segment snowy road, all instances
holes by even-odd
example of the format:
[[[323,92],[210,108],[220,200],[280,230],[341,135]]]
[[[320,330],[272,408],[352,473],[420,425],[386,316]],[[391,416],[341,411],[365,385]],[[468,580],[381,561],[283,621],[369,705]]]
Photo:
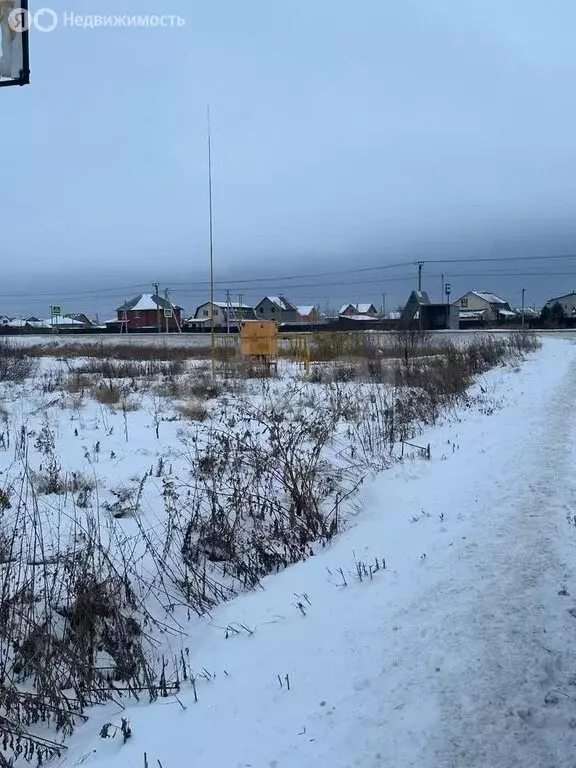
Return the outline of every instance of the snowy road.
[[[73,738],[64,765],[142,767],[144,751],[151,765],[169,768],[192,766],[275,768],[385,768],[574,768],[576,764],[576,618],[569,611],[576,608],[576,451],[575,447],[576,347],[569,341],[546,339],[543,348],[517,372],[499,368],[480,382],[488,394],[483,413],[472,407],[422,438],[432,446],[431,462],[409,462],[377,477],[363,492],[364,510],[352,528],[329,550],[266,581],[263,589],[222,607],[186,640],[197,669],[204,667],[216,676],[198,684],[198,704],[188,690],[179,696],[183,706],[170,702],[127,710],[134,734],[126,745],[97,739],[101,723],[121,716],[112,710],[97,710]],[[354,574],[354,561],[386,557],[387,569],[360,583]],[[225,627],[232,622],[243,623],[252,630],[225,638]]]

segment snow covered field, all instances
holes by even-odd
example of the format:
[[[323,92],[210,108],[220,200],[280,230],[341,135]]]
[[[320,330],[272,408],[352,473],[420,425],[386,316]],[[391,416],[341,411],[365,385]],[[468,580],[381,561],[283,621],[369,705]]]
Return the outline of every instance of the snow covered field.
[[[421,435],[414,431],[411,441],[430,448],[429,462],[408,449],[403,462],[397,449],[387,471],[370,471],[348,509],[347,530],[309,558],[261,581],[261,588],[239,596],[190,621],[181,607],[175,614],[180,630],[153,634],[161,652],[186,657],[196,682],[180,679],[179,693],[149,704],[125,698],[90,710],[88,723],[79,724],[57,766],[135,767],[150,766],[294,767],[299,766],[426,768],[573,766],[576,737],[576,656],[571,648],[576,621],[575,576],[576,498],[573,400],[576,394],[576,349],[570,341],[550,338],[522,364],[496,368],[480,376],[472,394]],[[145,391],[124,395],[145,403],[139,410],[91,402],[84,393],[36,390],[24,397],[18,392],[5,399],[6,423],[26,423],[37,449],[27,452],[31,472],[46,472],[52,436],[63,476],[76,472],[93,479],[92,501],[109,507],[128,548],[138,535],[140,518],[150,532],[159,528],[171,478],[182,480],[191,459],[183,449],[195,427],[179,418],[176,405]],[[64,512],[88,514],[75,491],[46,498],[61,531],[66,528]],[[7,447],[0,457],[4,479],[14,472],[14,451]],[[124,717],[132,732],[126,743],[113,727],[102,728],[109,723],[120,726]],[[259,383],[249,385],[249,395],[259,403],[266,394]],[[310,417],[321,405],[310,400]],[[143,551],[140,570],[150,566]],[[42,366],[58,368],[50,359]],[[350,433],[339,431],[340,442]]]

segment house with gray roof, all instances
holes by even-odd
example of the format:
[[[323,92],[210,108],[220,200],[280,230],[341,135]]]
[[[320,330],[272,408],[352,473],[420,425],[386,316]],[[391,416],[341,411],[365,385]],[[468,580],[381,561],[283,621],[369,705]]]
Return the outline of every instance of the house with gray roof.
[[[567,317],[576,317],[576,292],[571,292],[571,293],[551,299],[546,304],[547,307],[552,308],[556,304],[560,304],[564,310]]]
[[[508,302],[491,292],[481,291],[469,291],[452,304],[459,309],[461,321],[471,320],[488,324],[509,321],[516,317],[516,313],[513,311]]]
[[[257,319],[268,320],[276,320],[279,324],[299,322],[299,314],[297,306],[283,296],[266,296],[254,308]]]

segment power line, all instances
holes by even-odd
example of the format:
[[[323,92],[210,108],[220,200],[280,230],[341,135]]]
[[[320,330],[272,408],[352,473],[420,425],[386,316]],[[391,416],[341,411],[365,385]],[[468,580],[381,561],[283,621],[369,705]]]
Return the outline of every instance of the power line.
[[[498,263],[543,261],[569,259],[576,259],[576,254],[551,254],[542,256],[511,256],[468,258],[427,259],[419,261],[411,260],[374,266],[314,273],[303,273],[288,275],[227,280],[215,280],[214,285],[244,285],[249,286],[270,283],[277,286],[286,281],[293,280],[316,279],[325,277],[381,271],[432,264],[468,264],[473,265],[481,263]],[[122,293],[148,287],[146,283],[117,287],[110,287],[86,291],[58,292],[58,296],[62,298],[88,296],[98,296],[108,293]],[[195,286],[210,285],[210,280],[178,281],[166,279],[161,282],[175,286]],[[0,294],[0,298],[53,297],[55,292],[51,292],[31,294],[29,292],[21,293]],[[522,272],[512,273],[521,276]],[[467,271],[466,274],[475,274]],[[292,289],[297,286],[288,286]]]
[[[449,273],[450,279],[465,278],[530,277],[530,276],[561,277],[576,276],[576,269],[559,271],[490,271],[480,272],[462,271]],[[358,280],[352,280],[324,283],[302,283],[290,286],[290,290],[313,289],[323,289],[367,285],[374,286],[375,282],[374,277]],[[107,298],[125,299],[125,292],[118,291],[116,296],[104,296],[98,291],[87,293],[82,292],[71,294],[58,294],[59,298],[86,300],[91,299],[95,301]],[[24,299],[33,300],[39,300],[46,296],[53,297],[55,293],[47,294],[35,294],[27,293],[23,295],[11,294],[0,295],[4,305],[19,303]],[[381,282],[385,284],[406,282],[414,280],[416,276],[412,273],[384,277]],[[203,287],[180,289],[178,295],[185,296],[205,295],[206,291]],[[250,283],[246,283],[245,293],[257,296],[260,292],[256,289],[250,289]],[[439,278],[441,273],[427,273],[427,279]]]
[[[376,276],[372,274],[364,279],[328,282],[323,284],[304,282],[308,280],[316,280],[324,277],[370,273],[408,267],[416,268],[419,263],[412,260],[390,264],[345,270],[336,270],[328,272],[275,277],[214,281],[218,284],[233,284],[238,287],[243,285],[246,292],[256,294],[258,285],[265,283],[271,284],[267,290],[279,289],[282,282],[300,279],[303,282],[289,285],[290,291],[308,288],[334,288],[355,285],[373,285],[377,279],[387,283],[408,281],[417,279],[416,269],[402,274]],[[34,293],[33,292],[0,294],[0,299],[5,304],[9,304],[53,298],[57,292],[59,300],[124,299],[127,292],[147,288],[147,283],[116,287],[105,287],[98,289],[61,292],[57,291]],[[511,256],[497,257],[434,259],[425,260],[423,264],[438,265],[453,264],[473,266],[479,264],[515,263],[526,262],[543,262],[576,259],[576,254],[552,254],[544,256],[529,256],[523,257]],[[450,272],[451,279],[459,278],[538,277],[564,277],[576,275],[575,269],[557,270],[524,270],[506,271],[502,270],[476,271],[469,269],[461,269],[456,272]],[[179,293],[183,295],[204,294],[209,281],[182,281],[166,280],[165,282],[175,288],[180,287]],[[426,278],[438,278],[440,274],[427,273]]]
[[[247,284],[251,285],[265,283],[279,284],[289,280],[304,279],[314,279],[324,277],[380,271],[398,268],[431,264],[465,264],[513,262],[540,261],[570,259],[576,259],[576,254],[552,254],[541,256],[521,256],[515,257],[509,256],[493,257],[434,259],[410,260],[389,264],[343,270],[336,270],[319,273],[309,273],[268,277],[215,281],[215,284]],[[190,285],[207,284],[209,281],[166,281],[176,285]]]

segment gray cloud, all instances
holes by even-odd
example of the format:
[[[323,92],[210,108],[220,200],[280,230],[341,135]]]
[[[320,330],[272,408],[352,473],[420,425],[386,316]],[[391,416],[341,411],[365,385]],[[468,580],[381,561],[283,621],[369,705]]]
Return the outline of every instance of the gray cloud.
[[[213,121],[216,276],[222,281],[261,276],[309,274],[324,270],[429,258],[576,252],[574,221],[576,193],[576,146],[573,140],[576,106],[571,95],[576,72],[572,35],[576,20],[576,6],[568,0],[541,2],[382,0],[292,0],[284,2],[219,0],[201,5],[175,0],[168,9],[154,0],[121,0],[108,9],[90,0],[76,0],[75,13],[179,13],[187,22],[183,29],[60,29],[32,39],[33,85],[1,92],[10,143],[3,159],[4,205],[3,251],[9,292],[29,294],[22,312],[44,304],[44,287],[70,295],[71,302],[105,311],[116,303],[101,289],[136,285],[160,279],[175,285],[207,278],[206,103],[210,101]],[[548,280],[539,275],[495,276],[493,265],[469,267],[470,273],[489,272],[484,280],[473,275],[452,280],[463,292],[472,286],[519,293],[520,282],[527,283],[536,302],[565,289],[574,260],[536,265],[553,273]],[[412,285],[404,267],[405,280],[386,283],[385,271],[362,283],[327,286],[345,280],[287,281],[273,290],[299,284],[295,299],[338,302],[350,290],[352,299],[376,299],[383,290],[399,301]],[[188,307],[199,298],[204,286],[179,286]],[[502,263],[501,272],[536,272],[536,267]],[[59,0],[53,6],[62,13],[68,6]]]

